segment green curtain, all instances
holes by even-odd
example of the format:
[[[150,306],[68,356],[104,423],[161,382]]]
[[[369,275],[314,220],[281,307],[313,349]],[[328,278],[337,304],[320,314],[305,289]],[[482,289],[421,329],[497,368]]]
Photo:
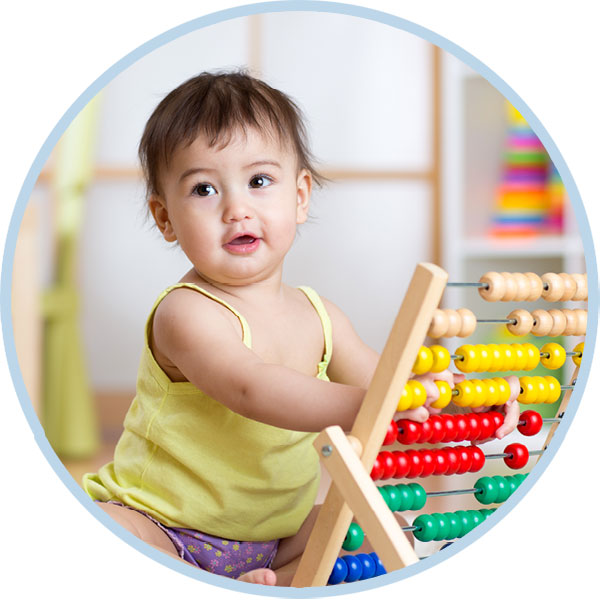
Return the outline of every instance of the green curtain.
[[[60,456],[72,458],[85,458],[92,455],[98,450],[100,437],[93,397],[89,382],[79,320],[80,312],[77,276],[78,250],[85,197],[92,175],[98,107],[98,100],[94,99],[77,116],[63,135],[57,146],[52,185],[56,206],[56,258],[53,284],[43,293],[42,302],[44,321],[43,394],[43,424],[49,443]]]

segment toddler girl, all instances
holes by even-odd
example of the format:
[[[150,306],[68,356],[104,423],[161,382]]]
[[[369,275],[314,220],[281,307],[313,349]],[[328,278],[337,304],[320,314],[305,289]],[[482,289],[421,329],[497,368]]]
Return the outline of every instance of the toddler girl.
[[[191,269],[157,298],[148,318],[135,396],[112,462],[84,478],[84,489],[115,520],[144,541],[209,572],[269,585],[289,583],[293,570],[284,568],[301,554],[318,509],[313,507],[319,483],[319,459],[312,445],[316,433],[333,423],[350,430],[377,363],[378,354],[362,342],[341,310],[308,287],[292,288],[282,283],[282,263],[293,242],[297,226],[307,220],[312,184],[320,179],[312,165],[299,110],[287,96],[244,73],[201,74],[178,87],[160,103],[146,125],[139,151],[147,185],[149,209],[166,242],[177,242],[191,263]],[[422,407],[401,416],[423,421],[433,409]],[[513,429],[516,421],[512,407],[499,436]],[[423,377],[431,402],[438,397],[437,387]],[[453,383],[450,371],[435,376]]]

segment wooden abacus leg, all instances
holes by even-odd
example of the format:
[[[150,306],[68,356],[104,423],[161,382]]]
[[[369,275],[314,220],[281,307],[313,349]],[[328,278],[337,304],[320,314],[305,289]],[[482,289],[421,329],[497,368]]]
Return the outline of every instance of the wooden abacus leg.
[[[399,312],[397,316],[366,395],[352,429],[351,435],[357,438],[363,447],[361,462],[366,473],[370,473],[373,464],[394,414],[397,404],[410,373],[419,349],[426,334],[445,287],[448,275],[436,265],[420,264],[416,269]],[[292,587],[322,586],[326,585],[352,519],[352,512],[336,485],[334,475],[332,484],[322,507],[292,582]],[[399,560],[407,560],[398,555]]]

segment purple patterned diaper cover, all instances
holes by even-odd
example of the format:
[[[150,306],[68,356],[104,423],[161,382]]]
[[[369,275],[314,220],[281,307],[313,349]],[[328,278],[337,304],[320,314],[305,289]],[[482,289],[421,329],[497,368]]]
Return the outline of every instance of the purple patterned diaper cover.
[[[220,538],[190,529],[171,527],[167,527],[145,512],[114,501],[108,503],[120,505],[143,514],[163,530],[173,543],[180,557],[187,562],[197,567],[212,573],[236,579],[247,572],[260,568],[269,568],[274,560],[279,544],[279,539],[264,542],[246,541],[238,541]]]

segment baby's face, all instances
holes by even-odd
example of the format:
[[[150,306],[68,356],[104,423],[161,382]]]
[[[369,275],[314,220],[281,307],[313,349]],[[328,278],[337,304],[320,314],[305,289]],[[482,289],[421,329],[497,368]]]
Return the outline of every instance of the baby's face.
[[[209,147],[203,136],[197,138],[191,145],[177,149],[161,179],[164,196],[151,198],[150,207],[166,241],[177,241],[200,275],[214,284],[246,285],[280,274],[284,258],[294,240],[297,225],[306,221],[311,188],[311,175],[305,170],[298,172],[296,155],[277,142],[253,129],[249,129],[246,135],[236,133],[225,148]]]

